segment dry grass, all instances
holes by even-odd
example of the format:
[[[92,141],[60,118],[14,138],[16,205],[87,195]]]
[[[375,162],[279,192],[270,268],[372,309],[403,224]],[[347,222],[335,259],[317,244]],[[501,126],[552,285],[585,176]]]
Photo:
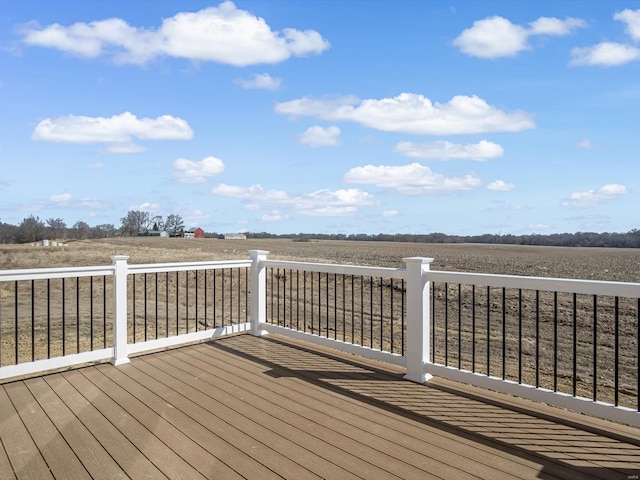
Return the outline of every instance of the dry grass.
[[[267,250],[271,259],[395,267],[403,267],[403,257],[421,256],[434,258],[431,269],[486,273],[636,282],[640,279],[640,250],[488,245],[329,241],[297,242],[279,239],[257,240],[120,238],[107,240],[73,242],[64,247],[0,246],[0,269],[14,269],[111,264],[110,255],[128,255],[130,264],[248,259],[248,250]],[[437,361],[457,366],[460,347],[462,368],[472,369],[472,329],[471,310],[475,304],[477,317],[475,351],[478,372],[486,373],[486,360],[489,353],[492,375],[503,375],[502,356],[506,356],[505,377],[518,380],[518,357],[522,357],[522,381],[535,384],[536,348],[540,351],[540,384],[553,389],[553,296],[544,293],[540,300],[539,345],[535,343],[536,333],[533,292],[524,292],[523,342],[519,344],[518,292],[506,290],[505,329],[507,336],[503,352],[501,290],[492,290],[488,307],[485,289],[480,289],[474,302],[470,297],[469,287],[462,287],[459,316],[457,286],[449,286],[447,329],[443,316],[444,288],[436,285],[437,314],[434,327]],[[293,326],[294,320],[315,318],[314,333],[388,350],[391,345],[391,324],[395,351],[399,351],[403,331],[400,316],[401,291],[397,285],[356,283],[355,304],[351,305],[349,280],[306,275],[310,304],[299,309],[299,299],[287,298],[293,283],[292,272],[276,272],[273,295],[279,297],[274,304],[268,305],[268,313],[275,321]],[[579,395],[592,396],[594,364],[598,369],[599,399],[612,401],[614,328],[609,299],[602,298],[598,314],[598,359],[593,356],[593,299],[579,296],[577,312],[577,387]],[[182,290],[175,297],[177,280],[161,275],[159,285],[155,277],[149,278],[149,294],[160,291],[157,315],[155,298],[148,298],[148,315],[154,321],[147,323],[144,288],[138,279],[135,316],[130,309],[130,318],[136,318],[136,340],[192,329],[212,321],[213,313],[194,313],[195,289],[191,294],[189,311]],[[81,320],[89,317],[84,299],[77,315],[75,310],[77,301],[76,288],[85,296],[90,287],[84,282],[78,286],[72,281],[65,287],[67,314],[71,316],[70,325],[62,325],[60,281],[52,281],[52,354],[60,354],[63,338],[67,354],[89,349],[86,339],[93,330],[95,349],[110,341],[110,326],[100,318],[110,318],[111,286],[108,281],[105,289],[108,301],[99,300],[95,306],[96,325]],[[620,331],[621,403],[632,406],[637,402],[637,306],[634,301],[621,304]],[[562,294],[558,301],[558,389],[571,394],[573,379],[573,326],[571,296]],[[3,364],[15,362],[15,345],[8,344],[15,334],[14,321],[6,310],[15,295],[11,286],[0,288],[0,345]],[[32,341],[29,327],[20,331],[20,359],[29,360],[32,348],[37,351],[36,358],[46,357],[46,329],[39,324]],[[19,310],[28,316],[31,308],[29,286],[22,287]],[[43,318],[45,305],[39,300],[35,306],[36,317]],[[44,283],[35,283],[39,299],[43,298]],[[207,281],[211,292],[214,280],[200,276],[201,287]],[[246,314],[246,306],[237,305],[236,317]],[[395,298],[395,311],[390,313],[390,294]],[[487,335],[487,313],[491,319],[491,333]],[[359,303],[360,289],[364,290],[364,303]],[[96,280],[95,291],[101,291],[101,280]],[[164,298],[165,284],[169,287],[169,299]],[[204,296],[199,292],[200,306],[204,305]],[[193,289],[195,278],[192,271],[190,281]],[[463,328],[458,338],[458,320]],[[244,283],[239,287],[244,298]]]

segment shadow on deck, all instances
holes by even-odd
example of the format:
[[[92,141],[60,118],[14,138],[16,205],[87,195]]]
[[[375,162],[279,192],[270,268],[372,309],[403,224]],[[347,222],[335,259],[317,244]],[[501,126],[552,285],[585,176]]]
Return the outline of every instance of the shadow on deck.
[[[0,478],[274,478],[397,479],[454,478],[631,479],[640,475],[640,432],[635,429],[439,379],[422,386],[403,380],[400,369],[273,336],[260,338],[241,335],[201,344],[138,357],[124,366],[100,365],[0,385]]]

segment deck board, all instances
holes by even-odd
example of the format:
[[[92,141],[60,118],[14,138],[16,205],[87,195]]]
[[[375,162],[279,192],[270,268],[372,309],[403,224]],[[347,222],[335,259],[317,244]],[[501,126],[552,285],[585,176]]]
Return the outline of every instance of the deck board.
[[[640,432],[635,429],[439,379],[420,386],[403,380],[400,369],[273,336],[262,338],[240,335],[211,342],[137,357],[117,368],[107,363],[0,385],[0,478],[117,478],[316,479],[320,478],[387,479],[469,478],[508,479],[626,479],[640,474]]]

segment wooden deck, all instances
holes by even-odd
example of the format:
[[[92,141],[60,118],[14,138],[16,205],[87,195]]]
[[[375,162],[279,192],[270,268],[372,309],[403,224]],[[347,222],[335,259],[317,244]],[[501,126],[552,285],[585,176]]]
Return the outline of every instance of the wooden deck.
[[[132,363],[118,367],[105,364],[0,385],[0,478],[65,479],[85,478],[260,479],[427,479],[431,478],[546,479],[634,479],[640,475],[640,431],[438,379],[424,386],[404,381],[397,369],[278,338],[263,338],[241,335],[212,342],[133,358]]]

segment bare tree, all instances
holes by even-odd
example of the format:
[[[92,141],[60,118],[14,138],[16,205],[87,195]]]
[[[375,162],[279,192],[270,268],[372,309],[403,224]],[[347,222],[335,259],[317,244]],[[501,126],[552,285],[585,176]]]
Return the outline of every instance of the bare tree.
[[[128,211],[125,217],[121,218],[122,226],[122,234],[125,236],[136,236],[142,233],[146,233],[149,229],[150,217],[148,212],[138,211]]]
[[[67,226],[62,218],[50,218],[46,220],[47,227],[49,231],[52,238],[64,238],[66,232]]]
[[[88,238],[90,230],[90,226],[85,222],[81,220],[79,220],[73,225],[72,229],[73,237],[79,240]]]
[[[165,228],[168,233],[173,236],[177,235],[179,233],[184,230],[184,223],[182,217],[179,215],[174,214],[170,214],[167,218],[165,224]]]

